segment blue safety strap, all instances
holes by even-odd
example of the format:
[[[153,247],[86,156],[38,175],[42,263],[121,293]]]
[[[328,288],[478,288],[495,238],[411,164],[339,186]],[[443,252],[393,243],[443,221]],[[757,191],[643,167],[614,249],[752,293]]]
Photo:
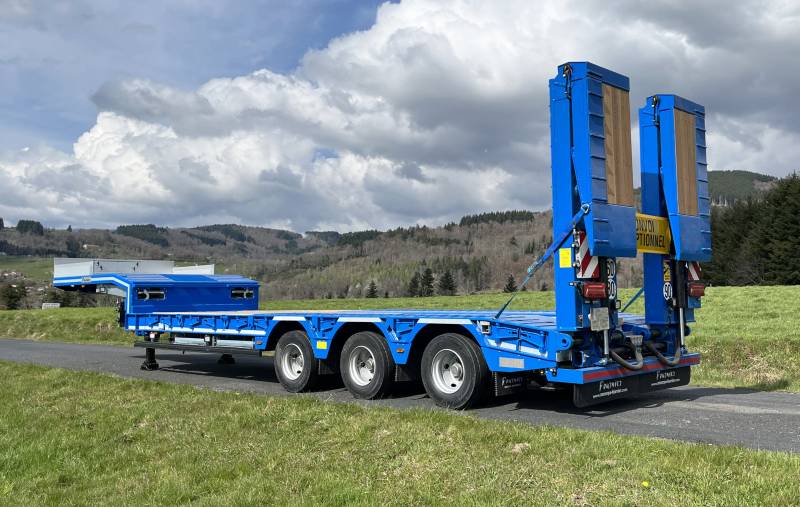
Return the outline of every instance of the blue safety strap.
[[[627,308],[631,306],[643,293],[644,291],[644,287],[643,287],[638,290],[638,291],[628,302],[620,312],[620,313],[624,313]]]
[[[589,211],[590,207],[588,203],[581,204],[579,211],[573,216],[571,221],[558,237],[544,253],[544,254],[527,268],[527,275],[520,285],[514,291],[509,299],[500,309],[494,317],[497,320],[511,303],[519,292],[523,289],[533,276],[533,275],[562,245],[573,233],[575,228]]]

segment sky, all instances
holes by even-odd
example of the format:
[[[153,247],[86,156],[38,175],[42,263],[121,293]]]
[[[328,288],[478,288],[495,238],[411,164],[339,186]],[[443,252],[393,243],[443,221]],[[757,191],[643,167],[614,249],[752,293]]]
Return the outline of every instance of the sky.
[[[692,2],[631,0],[531,2],[527,0],[404,0],[394,3],[342,0],[220,2],[208,0],[116,1],[0,0],[0,216],[8,223],[35,218],[50,227],[106,227],[134,223],[180,226],[233,223],[306,230],[353,230],[444,223],[470,213],[507,209],[544,209],[550,206],[550,178],[547,83],[561,62],[588,60],[631,77],[632,113],[653,93],[676,93],[706,106],[709,166],[713,170],[744,169],[785,177],[800,168],[800,109],[796,96],[800,81],[800,3],[749,0]],[[633,117],[634,161],[638,160],[638,127]]]

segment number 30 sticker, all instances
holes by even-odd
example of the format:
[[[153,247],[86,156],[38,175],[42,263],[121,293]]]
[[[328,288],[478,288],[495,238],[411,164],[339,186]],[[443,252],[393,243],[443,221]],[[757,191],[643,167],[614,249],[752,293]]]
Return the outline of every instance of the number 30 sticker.
[[[612,300],[616,299],[617,295],[617,285],[615,280],[616,270],[616,264],[614,259],[607,259],[606,265],[607,267],[607,274],[608,296]]]

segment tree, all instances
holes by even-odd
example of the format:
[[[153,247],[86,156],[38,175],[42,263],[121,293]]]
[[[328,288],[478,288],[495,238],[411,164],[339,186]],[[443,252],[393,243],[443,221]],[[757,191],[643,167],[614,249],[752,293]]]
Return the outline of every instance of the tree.
[[[800,177],[793,175],[776,182],[775,186],[759,198],[751,197],[745,200],[734,201],[730,207],[712,209],[711,223],[713,251],[711,263],[703,263],[702,279],[711,285],[792,285],[800,283],[800,257],[796,254],[800,247],[800,222],[796,219],[800,212]]]
[[[470,290],[469,288],[466,290],[480,291],[487,287],[489,280],[489,262],[487,256],[483,256],[479,258],[472,257],[466,265],[462,267],[462,272],[466,280],[470,282],[472,286]]]
[[[3,218],[0,217],[0,230],[4,229],[4,223]]]
[[[532,239],[531,241],[527,243],[523,252],[527,255],[531,255],[535,253],[536,251],[536,243],[535,239]]]
[[[420,283],[420,296],[426,297],[433,296],[434,292],[434,277],[431,268],[426,268],[422,276]]]
[[[410,281],[408,286],[407,293],[408,297],[418,297],[420,294],[420,276],[418,272],[415,272]]]
[[[75,238],[73,236],[69,236],[66,241],[66,246],[67,252],[70,257],[79,257],[81,252],[81,245],[79,241]]]
[[[507,281],[503,289],[503,292],[507,293],[511,293],[515,291],[516,289],[516,282],[514,277],[513,274],[509,274]]]
[[[377,298],[378,294],[377,293],[377,286],[374,280],[371,280],[369,284],[366,296],[368,298]]]
[[[455,295],[456,291],[456,284],[452,274],[448,268],[440,278],[438,282],[438,294],[444,296],[448,296]]]
[[[534,212],[522,210],[511,210],[513,211],[492,212],[473,215],[467,215],[461,218],[459,225],[463,227],[477,224],[495,222],[500,223],[522,221],[532,221],[536,218]]]
[[[25,286],[21,283],[15,284],[5,284],[0,287],[0,305],[4,306],[6,309],[10,310],[21,309],[23,301],[26,294]]]
[[[768,194],[763,203],[765,211],[760,214],[758,230],[751,232],[751,237],[758,248],[751,249],[758,257],[765,284],[793,285],[800,284],[800,263],[797,253],[800,248],[800,222],[797,217],[800,212],[800,178],[796,174],[781,180]]]
[[[32,220],[19,220],[17,224],[16,228],[19,233],[36,235],[40,236],[44,236],[44,227],[40,222]]]
[[[169,243],[166,236],[167,228],[157,227],[152,224],[146,224],[142,225],[124,225],[118,226],[115,233],[131,237],[163,247],[168,247]],[[244,241],[248,238],[238,230],[231,228],[234,226],[228,226],[232,229],[210,229],[216,231],[223,233],[221,234],[232,233],[233,236],[238,232],[241,236],[236,236]],[[224,226],[207,226],[201,230],[207,230],[211,227],[226,227]]]
[[[66,230],[71,233],[72,231],[72,226],[70,225],[69,224]]]

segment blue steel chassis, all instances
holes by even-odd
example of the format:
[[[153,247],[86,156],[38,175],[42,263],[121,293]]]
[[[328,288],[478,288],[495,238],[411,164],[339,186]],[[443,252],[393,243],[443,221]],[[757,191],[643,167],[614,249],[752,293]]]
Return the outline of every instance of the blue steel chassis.
[[[686,294],[688,262],[708,261],[711,255],[709,209],[705,151],[705,110],[699,105],[671,94],[651,97],[640,111],[642,183],[642,208],[645,213],[668,218],[674,241],[668,254],[645,254],[645,316],[620,313],[616,291],[616,257],[636,257],[636,211],[632,199],[619,199],[624,183],[610,181],[608,166],[617,174],[630,169],[613,162],[614,149],[630,150],[620,133],[630,129],[629,118],[614,116],[615,101],[628,101],[629,78],[585,61],[563,64],[550,82],[551,139],[554,245],[530,268],[528,277],[557,249],[555,273],[556,311],[505,311],[510,301],[498,311],[363,310],[359,311],[289,311],[273,312],[254,310],[257,299],[241,311],[204,311],[203,304],[186,303],[186,311],[135,310],[130,292],[121,323],[125,329],[145,338],[136,345],[147,349],[146,365],[159,347],[198,351],[263,353],[274,349],[279,338],[289,331],[304,331],[321,369],[335,357],[346,339],[359,331],[372,331],[384,337],[397,366],[417,367],[422,350],[433,337],[447,333],[458,333],[475,340],[495,380],[495,395],[499,385],[523,386],[525,378],[574,386],[574,400],[579,406],[688,383],[691,366],[699,363],[699,354],[686,352],[683,341],[700,299]],[[696,167],[681,166],[696,190],[697,211],[683,210],[677,204],[683,189],[678,178],[676,116],[689,114],[694,126],[688,144]],[[579,238],[586,237],[589,254],[599,259],[599,275],[579,276],[577,252]],[[161,341],[164,334],[186,337],[203,345],[184,345]],[[89,286],[113,282],[114,274],[80,279]],[[603,297],[589,296],[580,287],[601,284],[606,288]],[[632,359],[619,356],[627,347],[636,351],[638,363],[619,366]],[[639,356],[643,344],[660,357]],[[514,377],[513,383],[497,383],[498,376]],[[665,289],[675,285],[678,297]],[[337,365],[327,365],[330,374]],[[225,347],[235,342],[238,349]]]
[[[471,337],[479,344],[490,371],[507,374],[540,374],[550,382],[568,384],[583,384],[605,380],[639,375],[658,370],[669,370],[652,357],[646,358],[645,366],[639,371],[626,370],[614,364],[576,368],[571,365],[566,354],[572,346],[572,335],[557,331],[555,311],[505,311],[501,319],[495,319],[493,311],[443,311],[406,309],[408,310],[290,311],[271,312],[263,311],[168,313],[129,315],[125,317],[125,328],[139,336],[167,333],[245,339],[253,341],[253,350],[265,352],[274,349],[276,342],[284,332],[294,329],[303,330],[311,341],[316,359],[322,361],[356,330],[371,330],[383,335],[397,365],[408,365],[412,355],[422,352],[415,345],[415,339],[454,330]],[[621,314],[625,328],[632,332],[648,333],[643,317],[631,314]],[[699,354],[685,354],[678,368],[699,363]],[[139,346],[148,346],[146,341]]]

